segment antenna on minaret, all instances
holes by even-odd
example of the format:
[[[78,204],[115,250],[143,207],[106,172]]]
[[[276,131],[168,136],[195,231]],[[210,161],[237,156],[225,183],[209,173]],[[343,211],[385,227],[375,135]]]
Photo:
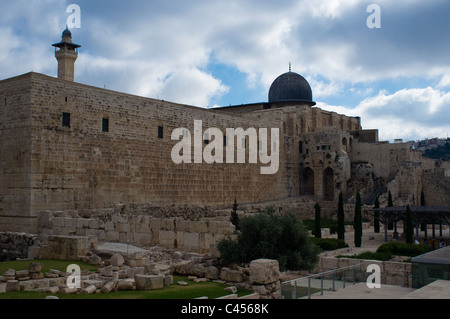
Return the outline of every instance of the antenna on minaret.
[[[289,72],[291,72],[291,62],[289,62]]]

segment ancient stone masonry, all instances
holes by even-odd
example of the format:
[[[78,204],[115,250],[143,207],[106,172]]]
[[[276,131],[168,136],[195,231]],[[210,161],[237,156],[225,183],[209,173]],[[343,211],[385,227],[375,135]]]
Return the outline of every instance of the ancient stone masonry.
[[[15,260],[19,258],[25,259],[28,258],[29,248],[33,246],[38,244],[39,240],[37,235],[34,235],[23,233],[0,232],[0,262],[3,261]]]
[[[33,72],[0,81],[0,230],[38,234],[45,225],[40,224],[42,212],[75,211],[93,211],[99,209],[115,209],[116,205],[199,206],[230,207],[236,198],[241,205],[306,196],[337,203],[338,195],[342,191],[347,202],[351,202],[357,191],[361,191],[365,204],[372,204],[376,196],[384,198],[389,190],[399,202],[417,202],[419,192],[427,190],[428,205],[450,203],[448,172],[450,164],[426,160],[407,143],[386,143],[378,140],[378,129],[362,129],[361,119],[319,109],[312,99],[312,90],[305,78],[291,70],[279,76],[270,87],[268,102],[208,109],[122,93],[73,82],[75,58],[79,45],[72,43],[70,30],[64,30],[61,43],[55,44],[59,73],[57,78]],[[162,242],[166,245],[185,243],[189,247],[195,244],[209,246],[209,239],[203,239],[203,231],[177,231],[177,236],[184,232],[183,238],[176,238],[172,229],[163,229],[156,235],[135,235],[134,242]],[[95,225],[81,226],[89,233],[98,232],[100,236],[129,241],[124,228],[109,223],[96,231]],[[57,233],[71,232],[82,233],[75,224],[82,221],[59,220],[60,216],[53,216]],[[234,153],[232,163],[217,160],[234,148],[245,151],[245,161],[239,164]],[[251,138],[249,129],[259,132],[267,128],[270,136],[270,147]],[[181,141],[186,139],[192,147],[181,148],[184,161],[173,161],[173,149]],[[277,169],[269,174],[261,174],[261,168],[271,166],[262,159],[276,153]],[[211,164],[203,160],[206,150],[218,157]],[[232,138],[225,133],[229,129],[242,129],[243,134]],[[212,127],[218,129],[223,135],[207,134]],[[250,155],[258,155],[256,163],[250,162]],[[144,226],[155,223],[145,220]],[[139,221],[131,221],[138,228]],[[277,131],[280,136],[272,141]],[[177,227],[185,227],[181,221]]]
[[[144,247],[158,246],[173,249],[182,249],[186,251],[205,252],[216,252],[216,244],[218,240],[232,235],[235,229],[226,216],[224,221],[217,217],[213,218],[204,217],[197,220],[191,218],[196,215],[195,209],[191,209],[192,215],[189,219],[183,218],[181,213],[178,217],[164,217],[163,209],[159,211],[155,206],[154,215],[141,213],[128,214],[119,214],[120,209],[116,210],[96,210],[90,213],[83,212],[91,218],[83,218],[78,211],[54,212],[43,212],[39,214],[40,234],[45,235],[83,236],[96,238],[100,241],[129,243]],[[56,247],[49,251],[58,251]],[[202,209],[197,212],[200,217]]]

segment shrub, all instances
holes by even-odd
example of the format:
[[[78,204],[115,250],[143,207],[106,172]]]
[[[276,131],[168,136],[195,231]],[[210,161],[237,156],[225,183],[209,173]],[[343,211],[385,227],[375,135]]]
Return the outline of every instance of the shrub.
[[[373,260],[386,261],[391,259],[392,258],[392,254],[389,252],[374,252],[366,251],[368,252],[364,252],[357,255],[347,256],[338,256],[340,257],[351,258],[362,259]]]
[[[281,270],[310,270],[314,268],[318,261],[319,248],[311,242],[301,220],[295,215],[291,213],[281,216],[265,211],[251,216],[245,216],[240,221],[240,231],[237,236],[237,241],[230,239],[223,239],[218,242],[218,249],[223,260],[227,263],[247,263],[253,260],[261,258],[275,259],[279,262]]]
[[[377,252],[383,253],[388,252],[393,255],[413,257],[423,254],[427,252],[431,251],[431,248],[426,245],[420,244],[408,244],[397,242],[392,242],[383,244],[379,248],[378,246]]]
[[[311,241],[315,244],[322,250],[336,250],[336,249],[349,247],[347,243],[343,240],[342,239],[330,238],[310,238]]]

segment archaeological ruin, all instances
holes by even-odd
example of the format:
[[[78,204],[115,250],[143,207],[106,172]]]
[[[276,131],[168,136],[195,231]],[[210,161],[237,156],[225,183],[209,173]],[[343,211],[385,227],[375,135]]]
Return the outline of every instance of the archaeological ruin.
[[[67,29],[63,32],[61,42],[54,44],[58,67],[58,78],[32,72],[0,81],[0,232],[30,234],[33,238],[19,237],[16,255],[23,258],[27,247],[33,247],[35,256],[44,253],[38,246],[46,247],[50,236],[79,236],[107,242],[120,242],[146,247],[157,246],[200,253],[214,253],[216,241],[233,233],[234,227],[229,220],[229,211],[235,198],[243,211],[270,204],[280,209],[292,209],[303,217],[312,216],[314,203],[319,202],[329,217],[336,213],[338,195],[342,192],[347,204],[352,205],[357,191],[361,193],[364,204],[372,205],[377,196],[385,206],[389,190],[397,206],[419,205],[421,192],[425,194],[428,205],[445,206],[450,204],[450,163],[425,158],[407,143],[390,143],[378,140],[378,130],[361,128],[361,119],[323,110],[315,106],[311,87],[304,77],[290,70],[275,79],[264,102],[208,109],[122,93],[75,82],[75,63],[80,45],[73,43],[71,32]],[[245,159],[229,161],[225,160],[230,150],[240,151]],[[176,150],[183,160],[176,163],[173,159],[174,148],[181,139],[188,142]],[[251,132],[267,132],[267,144]],[[278,165],[271,173],[261,172],[276,160]],[[196,132],[195,123],[202,122],[201,132]],[[217,135],[210,128],[217,128],[223,135]],[[235,134],[227,135],[227,129],[234,129]],[[205,161],[205,154],[213,158],[210,162]],[[194,154],[200,149],[200,158]]]

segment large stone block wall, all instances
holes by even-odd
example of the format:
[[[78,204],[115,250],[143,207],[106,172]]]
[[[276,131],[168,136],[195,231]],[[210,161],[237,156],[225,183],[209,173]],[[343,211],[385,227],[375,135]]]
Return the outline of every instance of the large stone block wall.
[[[56,210],[108,208],[120,203],[151,203],[165,205],[230,205],[235,199],[242,204],[280,198],[289,196],[284,180],[286,176],[286,169],[281,163],[277,173],[272,175],[262,175],[260,169],[268,164],[249,164],[247,155],[245,164],[174,164],[171,157],[172,148],[179,142],[170,140],[173,129],[184,127],[193,135],[194,120],[203,120],[203,130],[213,127],[219,128],[225,135],[226,128],[266,128],[281,127],[282,119],[275,116],[248,121],[241,116],[209,111],[205,109],[134,96],[52,78],[41,74],[31,73],[9,80],[0,82],[2,96],[15,96],[8,99],[9,113],[2,113],[2,131],[8,129],[15,118],[22,121],[18,129],[12,128],[7,133],[11,138],[2,141],[1,156],[0,171],[9,176],[1,179],[0,194],[0,229],[36,233],[36,214],[45,210]],[[70,127],[62,127],[62,112],[70,113]],[[284,163],[284,138],[276,146],[280,152],[279,162]],[[102,121],[106,117],[109,121],[109,132],[102,132]],[[158,137],[158,126],[163,127],[163,138]],[[236,146],[242,141],[235,141]]]
[[[353,143],[351,155],[352,162],[367,162],[373,164],[373,172],[376,177],[391,178],[395,175],[402,164],[408,162],[422,162],[422,157],[420,152],[410,149],[410,145],[403,143],[368,143],[360,142],[358,143]]]
[[[36,223],[36,218],[30,214],[29,205],[30,207],[30,178],[31,130],[31,114],[30,109],[31,97],[30,90],[31,86],[30,83],[23,83],[17,78],[1,81],[0,88],[0,230],[8,230],[14,232],[29,231],[35,227]]]
[[[198,220],[188,220],[181,217],[162,217],[137,214],[133,215],[124,215],[111,210],[96,210],[90,214],[86,212],[80,215],[77,211],[43,212],[39,213],[40,232],[45,235],[76,236],[84,236],[96,238],[101,242],[116,242],[127,243],[144,247],[158,246],[170,249],[177,249],[200,253],[217,253],[216,246],[217,241],[223,238],[231,236],[236,228],[228,221],[215,218],[205,218]],[[93,215],[86,219],[85,215]]]
[[[425,197],[426,204],[432,206],[450,206],[450,176],[447,176],[445,169],[441,168],[437,168],[435,169],[425,170],[423,173],[423,189]]]

